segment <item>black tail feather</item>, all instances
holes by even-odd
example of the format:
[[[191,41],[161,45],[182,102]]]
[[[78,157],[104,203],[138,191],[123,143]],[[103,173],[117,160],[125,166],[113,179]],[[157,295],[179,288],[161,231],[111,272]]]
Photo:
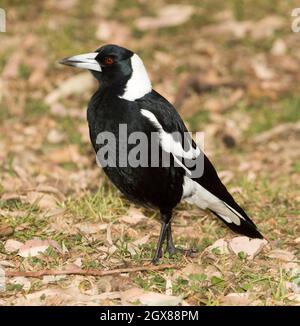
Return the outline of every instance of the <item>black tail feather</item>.
[[[233,223],[228,223],[215,212],[213,210],[209,210],[213,213],[234,232],[240,234],[247,236],[251,238],[257,238],[262,239],[264,238],[262,234],[258,231],[254,223],[251,220],[251,224],[248,220],[244,220],[240,219],[241,223],[240,225],[237,225]]]

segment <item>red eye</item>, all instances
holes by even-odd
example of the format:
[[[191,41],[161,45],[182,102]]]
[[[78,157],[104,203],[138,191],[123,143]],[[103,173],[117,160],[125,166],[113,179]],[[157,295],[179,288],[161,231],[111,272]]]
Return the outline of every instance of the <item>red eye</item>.
[[[113,64],[114,63],[114,59],[112,57],[108,56],[106,57],[104,57],[104,64],[109,65]]]

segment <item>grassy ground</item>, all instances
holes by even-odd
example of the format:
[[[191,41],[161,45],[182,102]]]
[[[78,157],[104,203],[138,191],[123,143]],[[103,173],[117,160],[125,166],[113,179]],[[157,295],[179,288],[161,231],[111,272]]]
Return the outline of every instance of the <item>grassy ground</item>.
[[[97,166],[88,138],[85,107],[94,87],[82,81],[82,94],[71,93],[51,102],[45,98],[77,72],[56,64],[62,57],[91,51],[106,42],[119,43],[138,52],[144,60],[156,88],[172,102],[180,103],[177,107],[192,131],[205,131],[205,149],[231,192],[254,220],[270,243],[252,261],[242,252],[235,254],[206,249],[221,237],[230,242],[234,235],[210,214],[187,205],[179,205],[174,218],[175,242],[184,247],[193,246],[201,251],[194,258],[164,256],[161,262],[177,265],[178,269],[171,268],[163,271],[130,273],[112,277],[70,276],[59,278],[8,278],[5,292],[0,292],[0,304],[110,304],[139,304],[139,290],[171,294],[182,299],[184,304],[207,305],[234,304],[283,305],[299,304],[299,281],[300,152],[299,141],[300,100],[297,87],[299,83],[299,35],[292,33],[290,12],[297,4],[292,1],[179,1],[175,3],[192,5],[194,11],[189,20],[182,25],[143,31],[139,29],[136,20],[144,16],[155,16],[168,1],[49,1],[38,3],[34,1],[4,1],[1,6],[7,10],[7,33],[1,34],[0,65],[1,72],[0,108],[0,227],[11,227],[11,231],[0,236],[0,264],[9,270],[68,269],[75,265],[84,268],[107,269],[142,265],[153,257],[160,226],[155,212],[133,208],[112,186]],[[63,254],[50,248],[41,255],[25,258],[7,247],[10,239],[24,243],[35,238],[55,240],[63,250]],[[200,84],[209,85],[209,91],[200,92],[188,86],[188,80],[200,77]],[[237,86],[223,86],[227,82],[235,82]],[[136,295],[137,300],[130,303],[129,296]],[[245,35],[238,34],[246,27]],[[185,96],[179,94],[186,88]]]

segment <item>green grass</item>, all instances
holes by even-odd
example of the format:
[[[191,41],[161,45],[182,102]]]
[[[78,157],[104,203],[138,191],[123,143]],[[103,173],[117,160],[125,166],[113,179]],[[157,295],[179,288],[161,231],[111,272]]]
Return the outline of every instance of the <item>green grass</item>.
[[[124,202],[114,188],[105,186],[100,188],[96,193],[87,193],[82,197],[78,199],[69,199],[65,204],[66,208],[74,215],[78,217],[79,219],[87,221],[89,220],[91,221],[112,222],[119,216],[126,213],[128,205]]]
[[[247,113],[251,118],[251,122],[250,126],[246,132],[246,136],[250,137],[270,129],[281,123],[290,122],[296,122],[300,120],[300,97],[291,95],[281,99],[275,103],[271,103],[266,100],[257,102],[250,105],[244,107],[240,107],[243,111]]]
[[[36,119],[42,116],[44,116],[49,113],[49,109],[48,105],[46,105],[44,101],[40,99],[37,99],[29,97],[27,99],[26,97],[25,108],[24,107],[25,118],[29,121],[33,120],[31,119]]]

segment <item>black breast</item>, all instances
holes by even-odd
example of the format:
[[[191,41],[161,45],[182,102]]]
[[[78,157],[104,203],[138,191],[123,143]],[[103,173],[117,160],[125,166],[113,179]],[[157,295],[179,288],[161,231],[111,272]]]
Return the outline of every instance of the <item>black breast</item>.
[[[151,167],[151,146],[148,146],[148,164],[144,167],[139,166],[133,167],[129,164],[121,166],[120,161],[120,156],[119,145],[126,141],[125,137],[120,137],[120,124],[126,125],[128,135],[134,132],[143,132],[148,140],[148,144],[151,145],[151,132],[155,142],[159,140],[154,137],[156,130],[150,122],[140,113],[141,107],[141,103],[131,102],[115,97],[111,97],[106,94],[101,95],[96,93],[91,100],[88,109],[88,119],[91,141],[97,154],[106,144],[97,144],[96,138],[103,132],[108,132],[114,135],[116,140],[116,166],[107,166],[102,168],[106,174],[119,190],[130,200],[144,205],[158,207],[162,211],[168,211],[175,207],[180,200],[182,196],[183,172],[181,168],[173,166],[173,158],[171,158],[171,167],[162,167],[162,158],[165,154],[159,148],[159,162],[158,167]],[[127,157],[132,150],[138,144],[127,144],[127,149],[122,146],[122,156],[126,152]]]

